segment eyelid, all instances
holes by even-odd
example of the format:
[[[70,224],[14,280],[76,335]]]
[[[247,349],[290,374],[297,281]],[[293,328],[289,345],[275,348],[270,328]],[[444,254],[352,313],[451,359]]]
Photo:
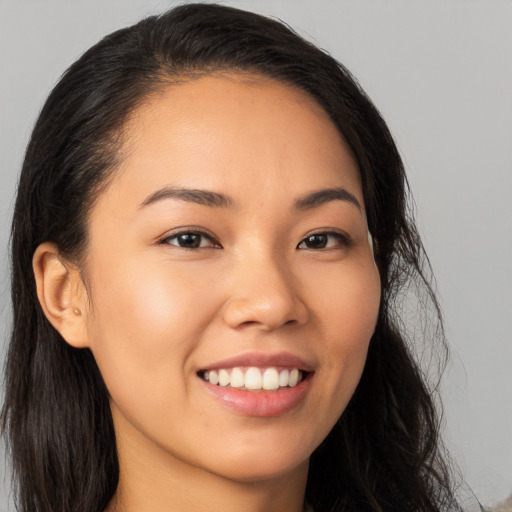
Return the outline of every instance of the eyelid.
[[[172,245],[178,248],[189,250],[194,250],[208,248],[222,248],[222,246],[215,235],[207,230],[203,228],[192,226],[185,227],[177,228],[172,231],[167,233],[158,240],[158,245]],[[168,243],[168,241],[177,237],[185,234],[191,234],[198,235],[204,237],[208,239],[212,242],[212,245],[208,247],[188,248],[181,247],[177,245]]]
[[[297,249],[301,249],[300,245],[304,243],[307,238],[317,235],[331,236],[336,238],[344,248],[346,248],[352,245],[352,240],[350,236],[346,233],[342,231],[337,230],[330,228],[332,229],[322,229],[316,230],[305,235],[301,240],[297,246]],[[315,249],[307,247],[303,249],[318,251],[334,249],[336,248],[325,248]]]
[[[208,248],[222,248],[222,246],[214,234],[204,228],[192,226],[184,226],[167,233],[158,239],[157,243],[160,245],[172,245],[176,247],[188,250],[194,250]],[[342,246],[347,247],[352,244],[352,239],[347,233],[337,230],[331,228],[326,230],[325,228],[313,231],[306,234],[297,245],[297,249],[301,249],[300,245],[304,243],[307,238],[317,235],[322,235],[336,238]],[[185,234],[192,234],[204,237],[211,241],[212,245],[207,247],[188,248],[182,247],[176,244],[170,244],[169,240],[174,239]],[[305,249],[314,250],[316,251],[334,249],[329,247],[325,248],[315,249],[306,247]]]

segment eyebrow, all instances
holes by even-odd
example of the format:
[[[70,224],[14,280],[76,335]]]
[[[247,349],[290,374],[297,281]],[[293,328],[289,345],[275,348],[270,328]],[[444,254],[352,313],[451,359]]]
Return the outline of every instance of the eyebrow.
[[[322,205],[329,202],[336,200],[346,201],[356,206],[362,212],[362,206],[356,197],[345,189],[341,187],[337,187],[335,188],[328,188],[313,192],[298,199],[295,203],[295,209],[300,210],[308,210]]]
[[[212,207],[232,207],[235,205],[235,201],[230,197],[220,193],[198,189],[194,189],[171,187],[166,187],[151,194],[142,202],[141,207],[144,207],[161,200],[166,199],[175,199],[207,206]]]
[[[145,207],[161,200],[168,199],[176,199],[211,207],[233,208],[236,204],[235,200],[227,195],[207,190],[170,187],[166,187],[151,194],[141,203],[141,207]],[[361,204],[355,196],[342,187],[335,188],[327,188],[310,193],[296,200],[294,204],[294,209],[301,211],[313,209],[329,202],[337,200],[346,201],[354,205],[362,212]]]

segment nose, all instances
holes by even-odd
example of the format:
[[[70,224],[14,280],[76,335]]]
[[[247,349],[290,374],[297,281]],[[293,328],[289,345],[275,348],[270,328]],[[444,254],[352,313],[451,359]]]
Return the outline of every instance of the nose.
[[[252,257],[238,263],[236,269],[233,273],[233,283],[230,296],[223,308],[223,318],[226,324],[234,329],[242,327],[253,326],[264,331],[271,331],[288,324],[300,325],[306,323],[309,315],[307,306],[300,296],[300,288],[290,269],[277,257]]]

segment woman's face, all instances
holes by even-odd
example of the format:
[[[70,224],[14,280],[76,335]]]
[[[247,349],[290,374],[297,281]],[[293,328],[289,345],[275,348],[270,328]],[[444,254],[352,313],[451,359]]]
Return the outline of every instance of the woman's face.
[[[88,341],[108,388],[122,461],[128,452],[166,466],[200,469],[235,480],[250,481],[283,475],[303,465],[343,412],[359,381],[378,313],[381,285],[367,237],[367,228],[360,177],[354,158],[326,113],[306,93],[268,79],[231,76],[207,77],[168,87],[139,108],[129,121],[125,157],[114,180],[96,202],[89,220],[90,240],[86,263],[90,308],[87,315]]]

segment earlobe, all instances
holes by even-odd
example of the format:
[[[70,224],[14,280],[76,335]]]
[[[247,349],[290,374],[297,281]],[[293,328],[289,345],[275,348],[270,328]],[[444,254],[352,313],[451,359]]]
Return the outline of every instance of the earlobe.
[[[87,331],[86,316],[87,294],[78,268],[62,258],[56,245],[46,242],[38,246],[33,257],[33,268],[38,299],[45,315],[53,326],[69,344],[77,348],[84,348],[89,346]]]

